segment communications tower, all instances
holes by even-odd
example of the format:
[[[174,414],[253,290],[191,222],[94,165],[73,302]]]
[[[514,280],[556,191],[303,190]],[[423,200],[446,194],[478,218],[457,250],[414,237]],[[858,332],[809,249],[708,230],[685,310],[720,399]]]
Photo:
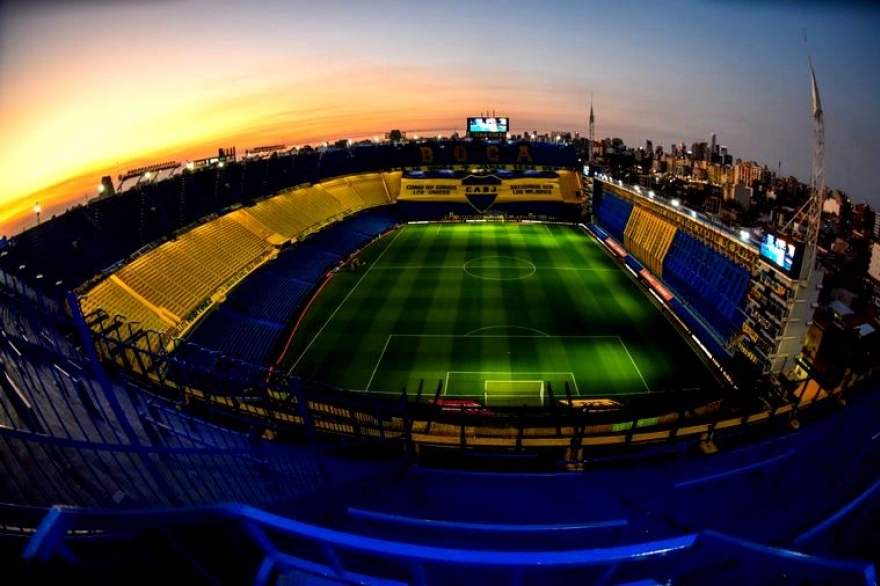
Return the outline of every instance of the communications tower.
[[[589,118],[589,130],[588,153],[588,160],[593,161],[594,157],[593,150],[594,146],[595,134],[595,120],[592,101],[592,95],[591,97],[590,111]]]

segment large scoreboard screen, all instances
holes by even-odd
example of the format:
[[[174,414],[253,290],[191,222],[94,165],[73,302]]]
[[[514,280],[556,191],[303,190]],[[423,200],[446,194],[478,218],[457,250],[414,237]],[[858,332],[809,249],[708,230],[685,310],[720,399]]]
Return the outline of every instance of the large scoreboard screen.
[[[468,117],[467,121],[468,135],[472,137],[493,137],[497,138],[504,137],[509,131],[509,119],[506,117]]]
[[[804,249],[803,243],[796,241],[790,236],[770,232],[764,235],[760,248],[760,256],[769,261],[784,272],[790,277],[794,278],[798,277],[803,259]]]

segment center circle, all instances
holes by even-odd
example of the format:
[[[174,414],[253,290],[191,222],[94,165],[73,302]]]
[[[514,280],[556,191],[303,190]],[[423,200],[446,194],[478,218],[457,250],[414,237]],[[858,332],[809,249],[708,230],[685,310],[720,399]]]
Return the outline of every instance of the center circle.
[[[466,274],[479,279],[500,281],[525,279],[533,275],[536,271],[535,265],[530,261],[510,256],[482,256],[468,261],[463,265],[463,269]]]

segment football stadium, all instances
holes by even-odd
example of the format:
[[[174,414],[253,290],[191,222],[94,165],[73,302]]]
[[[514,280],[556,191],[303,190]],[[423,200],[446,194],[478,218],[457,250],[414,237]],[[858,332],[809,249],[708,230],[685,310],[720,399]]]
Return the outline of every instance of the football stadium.
[[[171,161],[104,178],[104,194],[0,243],[0,442],[3,571],[15,583],[76,578],[149,584],[166,579],[212,584],[877,584],[880,467],[876,423],[880,410],[874,360],[854,357],[832,373],[815,368],[807,334],[822,278],[810,240],[781,232],[755,240],[673,200],[595,172],[568,143],[505,140],[509,119],[472,120],[467,139],[379,141],[312,148],[265,147],[239,157],[233,148],[190,164]]]

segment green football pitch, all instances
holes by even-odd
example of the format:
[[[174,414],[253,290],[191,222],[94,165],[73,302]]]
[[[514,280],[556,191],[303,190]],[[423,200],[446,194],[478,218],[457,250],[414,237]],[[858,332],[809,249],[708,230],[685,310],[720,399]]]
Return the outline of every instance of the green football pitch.
[[[439,386],[445,398],[475,400],[487,406],[516,405],[537,406],[566,397],[566,390],[574,399],[608,398],[622,403],[650,393],[699,391],[715,387],[713,375],[649,296],[612,260],[603,247],[577,226],[495,223],[405,225],[369,246],[358,256],[364,263],[356,269],[342,268],[331,277],[307,310],[278,366],[285,371],[347,389],[398,395],[405,389],[411,398],[422,384],[424,398],[433,398]]]

